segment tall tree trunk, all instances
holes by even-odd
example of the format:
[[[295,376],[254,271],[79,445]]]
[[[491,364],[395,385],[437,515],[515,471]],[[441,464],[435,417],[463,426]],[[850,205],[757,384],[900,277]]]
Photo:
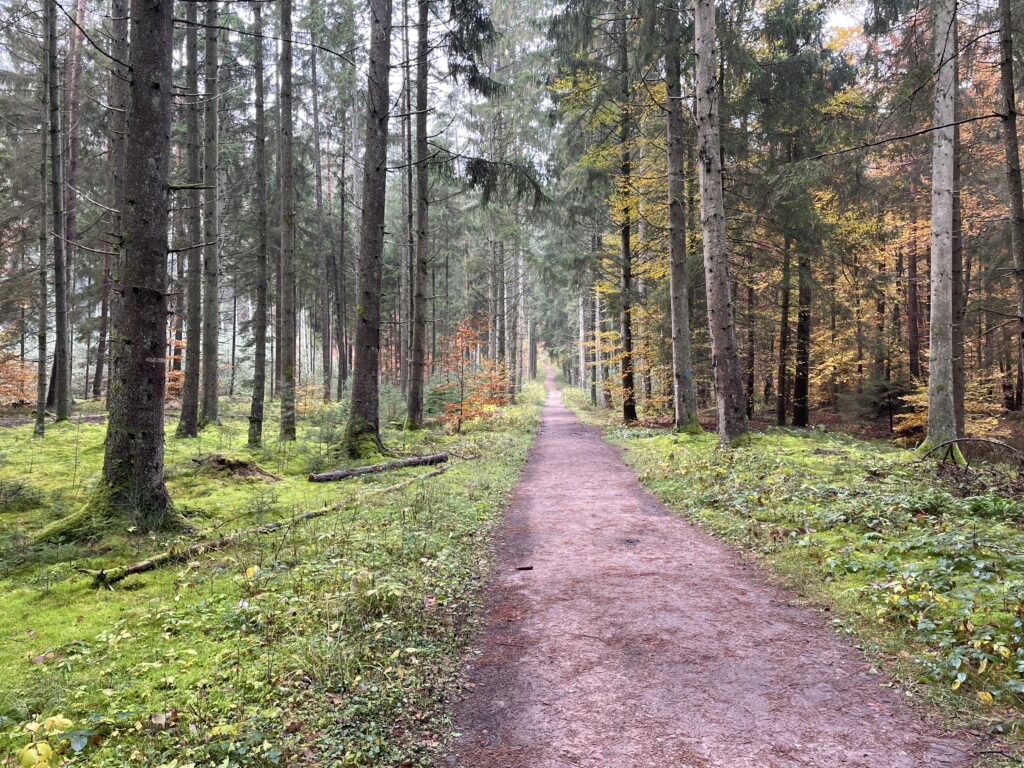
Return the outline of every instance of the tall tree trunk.
[[[429,32],[429,0],[418,0],[415,143],[416,159],[416,186],[417,220],[415,264],[412,282],[412,332],[406,428],[421,428],[423,420],[423,402],[426,371],[426,295],[429,258],[428,246],[429,226],[429,153],[427,129],[428,120]]]
[[[733,303],[726,245],[719,117],[719,101],[720,87],[717,76],[718,53],[713,0],[695,0],[695,15],[696,89],[701,217],[709,327],[711,336],[720,441],[727,445],[746,432],[741,374],[735,335]]]
[[[69,419],[71,410],[70,375],[70,341],[65,228],[63,166],[61,154],[61,135],[56,20],[56,0],[45,0],[47,39],[49,117],[50,171],[53,227],[55,314],[54,368],[51,383],[54,395],[53,400],[57,422]]]
[[[218,83],[218,0],[207,0],[205,15],[204,88],[203,228],[202,366],[200,409],[199,421],[201,426],[218,422],[219,333],[219,292],[218,119],[219,102]]]
[[[965,277],[962,230],[961,161],[961,131],[959,125],[955,125],[953,137],[953,211],[952,234],[952,292],[953,316],[952,339],[953,395],[957,436],[963,436],[965,422],[964,399],[965,382],[964,359],[965,352],[964,335],[964,324],[966,316],[967,288]],[[953,123],[960,117],[958,88],[954,87]],[[953,39],[952,46],[954,51],[959,52],[959,38],[954,9]],[[958,79],[955,73],[954,82]]]
[[[1000,76],[1004,115],[1002,119],[1004,151],[1009,197],[1008,201],[1011,244],[1013,254],[1018,322],[1016,332],[1018,360],[1024,360],[1024,192],[1022,182],[1018,135],[1016,121],[1017,117],[1013,59],[1012,23],[1011,0],[999,0],[1000,46]]]
[[[790,327],[791,265],[791,250],[790,239],[788,235],[783,238],[783,260],[781,294],[781,313],[779,338],[778,381],[776,396],[776,418],[778,426],[783,426],[787,423],[788,401],[788,371]]]
[[[281,312],[281,391],[280,434],[281,440],[294,440],[296,436],[296,414],[295,410],[297,317],[296,312],[295,233],[296,229],[294,195],[292,70],[292,0],[282,0],[280,5],[281,23],[281,54],[279,67],[281,84],[280,103],[281,134],[280,139],[282,232],[281,265],[281,293],[279,297]]]
[[[119,359],[113,366],[121,378],[112,389],[102,477],[107,487],[98,492],[113,512],[131,513],[139,526],[148,529],[160,528],[171,511],[171,502],[164,486],[164,419],[166,323],[168,180],[172,104],[173,4],[170,0],[132,0],[131,80],[127,124],[124,227],[125,231],[125,257],[121,282],[123,294],[114,317],[114,335],[123,341],[113,348]]]
[[[917,235],[917,207],[916,202],[917,192],[916,183],[912,177],[910,184],[910,195],[909,244],[907,254],[907,314],[908,336],[908,366],[911,377],[916,381],[921,376],[920,353],[919,289]]]
[[[617,66],[619,70],[621,107],[620,128],[620,176],[626,199],[620,214],[620,314],[621,358],[620,369],[623,394],[623,420],[628,423],[637,421],[635,394],[632,329],[632,279],[631,210],[628,199],[631,182],[631,117],[630,110],[631,92],[629,71],[628,41],[626,16],[627,10],[624,0],[620,0],[618,7],[618,59]]]
[[[48,107],[50,70],[46,61],[41,68],[42,77],[39,95],[40,109],[40,137],[39,192],[40,207],[38,225],[38,269],[37,346],[37,382],[34,424],[34,436],[43,437],[45,433],[47,382],[47,329],[48,321],[47,246],[49,228],[47,183],[48,128],[49,112]]]
[[[586,361],[587,357],[586,352],[587,329],[586,318],[586,310],[584,296],[582,290],[578,298],[577,327],[577,357],[578,377],[576,383],[579,389],[585,390],[587,386]]]
[[[328,256],[328,247],[325,241],[325,223],[323,201],[323,184],[319,97],[319,82],[317,72],[317,53],[314,47],[311,52],[313,121],[314,119],[314,157],[316,184],[317,230],[317,249],[319,273],[322,277],[318,284],[319,323],[321,332],[322,394],[323,402],[327,403],[331,402],[332,364],[330,281],[324,278],[329,273]]]
[[[927,447],[956,438],[953,361],[953,245],[954,167],[953,145],[955,136],[953,127],[957,63],[953,27],[956,21],[956,0],[933,0],[935,40],[935,80],[933,124],[938,127],[933,133],[931,252],[930,348]]]
[[[404,153],[404,166],[402,170],[401,183],[404,217],[403,221],[405,242],[404,257],[399,259],[399,300],[396,320],[397,338],[397,365],[400,390],[407,398],[411,371],[410,350],[413,301],[412,297],[414,264],[416,257],[416,231],[414,201],[413,119],[412,82],[412,62],[409,31],[410,27],[409,0],[403,0],[402,47],[402,69],[403,75],[402,98],[402,145]]]
[[[68,356],[67,367],[68,383],[67,388],[69,403],[73,400],[73,336],[71,331],[72,305],[75,294],[73,277],[78,237],[77,223],[78,167],[80,143],[81,87],[83,29],[86,23],[85,16],[86,7],[85,0],[76,0],[74,18],[75,22],[72,26],[66,73],[67,151],[64,185],[65,204],[64,208],[65,266],[65,276],[68,298]]]
[[[809,425],[809,385],[811,333],[812,283],[810,250],[805,246],[799,250],[797,260],[798,284],[798,313],[797,317],[792,424],[796,427],[805,427]]]
[[[665,36],[667,159],[668,167],[670,279],[670,317],[671,321],[674,424],[677,431],[700,432],[693,381],[690,324],[689,326],[689,295],[687,261],[687,221],[685,175],[685,125],[683,113],[681,83],[681,56],[682,42],[679,6],[671,1],[665,11]]]
[[[341,168],[339,188],[339,228],[337,254],[335,268],[335,305],[339,358],[336,398],[341,401],[348,377],[348,350],[349,344],[346,311],[346,295],[347,291],[346,266],[348,228],[346,212],[347,198],[347,154],[345,137],[343,135],[341,150]]]
[[[198,45],[197,2],[185,3],[186,11],[185,41],[186,45],[186,158],[189,184],[193,187],[185,193],[188,231],[187,274],[185,289],[186,322],[185,337],[185,366],[181,397],[181,411],[176,433],[178,437],[197,437],[198,427],[202,334],[202,257],[201,194],[202,174],[200,160],[198,69]]]
[[[261,446],[264,414],[268,309],[268,260],[266,153],[266,130],[264,80],[264,60],[262,3],[257,0],[252,3],[254,21],[255,101],[255,150],[257,214],[257,243],[256,266],[255,305],[253,321],[254,337],[254,372],[249,421],[248,444],[253,448]]]
[[[368,70],[366,135],[365,143],[361,233],[358,267],[355,354],[350,417],[345,436],[345,450],[353,458],[382,448],[379,430],[378,374],[379,370],[381,266],[384,238],[389,105],[388,90],[388,76],[390,60],[392,5],[391,0],[370,0],[371,34]]]

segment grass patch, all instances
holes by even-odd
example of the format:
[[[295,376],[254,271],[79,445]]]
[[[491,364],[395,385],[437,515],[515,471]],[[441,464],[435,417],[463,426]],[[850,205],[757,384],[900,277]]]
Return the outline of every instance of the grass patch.
[[[431,430],[386,433],[387,447],[402,454],[447,450],[462,457],[444,474],[385,496],[372,491],[420,474],[416,468],[335,484],[309,484],[308,471],[337,465],[329,452],[344,426],[342,410],[329,408],[304,416],[297,443],[273,442],[254,452],[246,448],[245,402],[226,402],[224,422],[194,440],[167,438],[168,487],[187,528],[175,533],[143,536],[127,527],[70,544],[30,545],[32,534],[81,506],[99,478],[104,427],[96,423],[49,426],[45,440],[31,440],[31,426],[0,428],[0,484],[27,477],[41,502],[0,516],[0,764],[34,742],[37,756],[50,747],[79,766],[203,766],[336,765],[341,766],[430,765],[451,732],[440,705],[455,675],[458,652],[469,637],[467,622],[490,558],[490,533],[516,480],[538,422],[543,391],[531,383],[518,404],[452,438]],[[94,590],[78,570],[121,565],[174,546],[341,503],[344,510],[186,563],[130,578],[112,590]],[[250,463],[275,476],[210,469],[211,455]]]
[[[665,430],[621,427],[610,412],[592,409],[583,393],[567,388],[563,399],[587,422],[600,425],[637,472],[641,482],[670,506],[765,563],[800,595],[829,610],[836,630],[850,634],[912,692],[939,707],[960,726],[981,729],[1017,742],[1024,706],[1024,507],[1019,497],[979,483],[971,490],[938,474],[933,463],[919,462],[911,451],[818,430],[773,429],[754,434],[740,447],[722,452],[714,435],[678,435]],[[1004,485],[1013,486],[1019,478],[1003,475]]]

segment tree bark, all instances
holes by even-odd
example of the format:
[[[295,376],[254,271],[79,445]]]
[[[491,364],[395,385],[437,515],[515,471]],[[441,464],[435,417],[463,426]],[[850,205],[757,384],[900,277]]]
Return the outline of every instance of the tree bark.
[[[419,466],[427,466],[447,462],[450,457],[446,452],[409,457],[372,465],[341,469],[324,473],[313,473],[308,476],[309,482],[329,482],[343,480],[368,474],[373,474],[398,469]]]
[[[631,189],[631,123],[630,104],[631,98],[626,14],[627,10],[624,0],[620,0],[618,10],[618,64],[620,83],[621,114],[620,121],[620,169],[622,193],[626,199],[621,209],[620,236],[620,330],[622,351],[620,367],[623,402],[623,420],[627,423],[635,422],[637,418],[635,392],[632,329],[632,281],[631,208],[627,199]]]
[[[218,0],[207,0],[205,14],[204,89],[203,214],[203,253],[201,385],[199,424],[203,426],[218,422],[219,334],[219,284],[218,125],[219,96],[218,89]]]
[[[952,295],[953,315],[952,338],[953,393],[955,419],[957,436],[963,436],[965,422],[964,399],[965,382],[964,359],[964,323],[966,314],[967,288],[965,281],[965,270],[962,233],[963,229],[961,185],[961,132],[959,124],[953,127],[953,193],[952,236]],[[958,88],[955,84],[953,92],[953,123],[960,117]],[[952,51],[959,52],[959,38],[954,9]]]
[[[910,231],[907,261],[907,313],[908,335],[908,366],[911,377],[915,380],[919,379],[921,375],[920,355],[919,284],[917,238],[917,208],[916,204],[917,190],[916,183],[912,177],[910,184],[910,212],[909,227]]]
[[[46,0],[45,7],[47,39],[49,118],[50,169],[53,245],[54,254],[55,332],[54,362],[51,382],[56,419],[60,421],[69,419],[71,411],[70,374],[70,335],[68,311],[68,297],[64,203],[64,189],[60,116],[59,81],[57,50],[56,0]]]
[[[344,449],[352,458],[383,449],[379,431],[379,402],[378,379],[379,367],[381,267],[384,238],[389,110],[388,85],[391,40],[392,0],[370,0],[371,42],[368,69],[366,135],[363,169],[363,190],[359,261],[358,259],[355,354],[350,418],[346,431]]]
[[[47,327],[48,323],[47,244],[49,228],[48,223],[47,165],[48,145],[48,102],[50,70],[46,61],[41,68],[42,76],[39,95],[40,109],[40,138],[39,191],[40,204],[38,226],[38,272],[37,341],[37,378],[36,401],[34,421],[34,436],[43,437],[45,433],[47,382]]]
[[[1000,76],[1004,115],[1002,119],[1004,151],[1009,194],[1008,207],[1016,292],[1016,302],[1018,319],[1016,332],[1018,360],[1024,360],[1024,191],[1022,181],[1018,134],[1016,122],[1017,117],[1015,85],[1013,66],[1012,16],[1011,0],[999,0],[1000,42]]]
[[[255,304],[253,320],[254,340],[254,372],[249,421],[248,443],[251,448],[259,447],[262,442],[266,372],[266,356],[268,309],[268,259],[266,153],[266,130],[264,80],[262,2],[252,2],[254,18],[255,106],[255,145],[254,154],[256,177],[257,221],[257,238]]]
[[[186,50],[186,158],[189,184],[193,187],[185,192],[188,232],[187,273],[185,289],[186,322],[185,337],[185,366],[181,397],[181,411],[176,433],[179,438],[198,436],[202,333],[202,269],[201,186],[202,180],[200,158],[198,71],[198,43],[197,4],[189,1],[186,5],[185,46]]]
[[[798,314],[797,318],[792,423],[795,427],[809,427],[809,385],[811,337],[812,283],[811,262],[809,249],[805,246],[800,249],[797,257],[798,287]]]
[[[348,379],[348,351],[347,306],[346,295],[347,291],[346,266],[348,228],[346,212],[347,198],[347,159],[346,140],[343,135],[341,151],[341,168],[339,188],[339,228],[337,254],[334,269],[335,293],[335,308],[339,359],[336,398],[341,401]]]
[[[746,432],[741,375],[735,336],[734,315],[725,231],[719,116],[719,99],[720,87],[717,76],[718,53],[713,0],[695,0],[695,14],[696,90],[701,218],[709,326],[711,338],[720,442],[727,446]]]
[[[666,114],[669,209],[668,207],[670,264],[669,276],[674,422],[677,431],[700,432],[693,381],[689,308],[687,257],[687,222],[685,176],[685,126],[682,103],[681,78],[681,55],[682,41],[679,8],[675,2],[670,2],[665,11]]]
[[[778,379],[776,397],[776,422],[778,426],[785,426],[787,422],[788,404],[788,371],[790,326],[791,266],[791,256],[790,237],[786,235],[783,242],[783,256],[781,298],[781,310],[779,340]]]
[[[280,439],[293,441],[296,437],[295,389],[296,385],[296,340],[297,330],[295,282],[295,233],[296,229],[294,195],[292,68],[292,0],[281,0],[280,6],[282,39],[279,69],[281,82],[280,105],[281,134],[280,139],[282,232],[281,265],[281,293],[279,297],[281,312],[281,388]]]
[[[173,4],[172,0],[132,0],[131,84],[127,120],[124,229],[125,255],[121,283],[123,295],[114,317],[114,334],[120,341],[113,350],[120,359],[113,366],[120,376],[112,389],[103,468],[105,487],[96,492],[111,512],[128,512],[139,526],[151,530],[163,526],[173,508],[164,485],[164,417],[167,285],[168,174],[172,104]]]
[[[328,256],[330,243],[325,242],[325,221],[323,199],[323,183],[318,73],[316,47],[310,51],[312,80],[311,89],[313,112],[315,192],[317,219],[317,233],[316,246],[319,274],[323,277],[319,280],[317,296],[320,326],[322,381],[322,399],[325,404],[331,402],[332,388],[332,354],[330,280],[325,279],[329,272]]]
[[[77,224],[78,171],[80,142],[81,90],[83,28],[85,24],[86,0],[76,0],[74,18],[76,22],[72,25],[66,75],[67,153],[64,186],[65,204],[64,208],[65,266],[65,277],[68,299],[68,333],[67,388],[69,404],[73,401],[73,336],[71,331],[72,303],[75,296],[73,277],[78,237]],[[84,363],[88,369],[88,358]]]
[[[953,350],[953,247],[954,163],[953,148],[954,90],[956,86],[956,56],[953,27],[956,22],[956,0],[933,0],[935,40],[935,83],[933,125],[940,126],[933,133],[932,211],[931,226],[931,276],[928,425],[924,447],[930,447],[957,437],[954,399]]]
[[[416,190],[417,214],[416,249],[412,283],[412,331],[406,428],[418,429],[423,425],[423,403],[426,372],[426,288],[429,259],[428,245],[429,227],[429,153],[427,129],[428,108],[429,44],[429,0],[417,0],[418,4],[415,142],[416,160]]]

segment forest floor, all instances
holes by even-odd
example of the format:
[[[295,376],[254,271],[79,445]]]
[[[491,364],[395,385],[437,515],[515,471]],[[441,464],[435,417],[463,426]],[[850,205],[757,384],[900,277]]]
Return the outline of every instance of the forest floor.
[[[976,722],[956,733],[935,716],[934,689],[902,690],[850,641],[835,634],[854,613],[816,611],[798,590],[777,585],[768,573],[695,524],[675,515],[644,489],[617,450],[565,408],[549,376],[549,395],[538,436],[499,535],[500,547],[486,602],[482,633],[471,656],[455,720],[461,733],[448,762],[467,768],[543,768],[556,766],[770,768],[805,766],[820,768],[934,768],[969,765],[978,754],[1001,752]],[[818,466],[820,485],[810,488],[815,472],[791,474],[765,456],[764,445],[739,450],[760,461],[743,489],[751,506],[731,510],[738,518],[774,520],[768,550],[779,551],[778,541],[800,543],[811,554],[813,526],[779,532],[778,504],[801,502],[782,493],[784,485],[819,499],[797,516],[804,517],[827,498],[833,515],[851,506],[835,485],[820,476],[831,464],[849,481],[851,467],[842,465],[854,440],[838,437],[835,446],[813,435],[803,449]],[[734,487],[739,460],[715,455],[712,436],[678,437],[661,431],[619,429],[620,440],[631,448],[644,439],[661,447],[630,457],[645,477],[656,475],[703,497],[698,503],[713,510]],[[869,626],[886,616],[863,590],[855,604],[870,615]],[[898,613],[901,589],[886,585],[881,603]],[[924,623],[928,608],[909,606],[914,625]],[[963,659],[964,678],[952,677],[958,690],[971,672],[971,662]],[[983,701],[999,706],[992,695],[974,681]],[[882,512],[914,520],[916,514],[891,508]],[[900,461],[880,450],[874,464]],[[857,552],[867,571],[870,545]],[[1003,657],[990,641],[976,645]],[[766,533],[740,522],[755,538]],[[841,516],[833,520],[832,535],[841,527]],[[857,465],[854,484],[865,481]],[[735,518],[717,530],[726,535]]]
[[[167,485],[186,528],[153,536],[101,524],[92,538],[52,545],[33,544],[32,533],[81,506],[99,478],[105,426],[90,419],[48,426],[44,440],[33,439],[30,424],[0,428],[0,766],[20,765],[46,752],[45,744],[57,750],[40,768],[60,765],[163,768],[306,766],[432,766],[451,729],[443,705],[456,678],[459,653],[471,636],[469,622],[491,559],[490,541],[538,425],[544,389],[529,383],[516,405],[504,407],[452,437],[436,428],[410,433],[388,428],[384,444],[397,455],[449,451],[449,470],[419,481],[436,467],[403,469],[338,483],[308,483],[307,473],[344,464],[331,454],[345,427],[346,405],[306,406],[295,443],[280,443],[270,421],[264,449],[246,448],[248,401],[223,399],[221,424],[204,429],[198,439],[166,438]],[[262,536],[246,536],[239,544],[97,590],[81,571],[128,564],[164,550],[338,504],[337,512]],[[236,473],[216,457],[252,463]],[[409,481],[398,491],[382,490]]]

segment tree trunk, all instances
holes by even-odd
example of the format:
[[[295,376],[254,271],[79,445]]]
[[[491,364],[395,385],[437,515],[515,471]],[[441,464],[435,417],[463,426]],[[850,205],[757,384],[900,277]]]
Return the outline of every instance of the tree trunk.
[[[329,271],[328,259],[329,245],[325,242],[325,224],[323,202],[323,184],[319,98],[319,83],[317,71],[317,51],[313,47],[310,53],[311,57],[314,142],[315,188],[317,215],[317,240],[316,244],[319,273],[322,277],[318,283],[319,320],[321,335],[322,387],[322,402],[330,403],[332,394],[332,355],[330,281],[325,278]]]
[[[388,91],[388,77],[390,58],[392,5],[391,0],[370,0],[371,36],[368,69],[366,134],[365,142],[361,234],[358,266],[355,353],[351,402],[351,413],[345,436],[345,451],[353,458],[382,448],[379,431],[378,387],[380,332],[381,265],[384,239],[389,104]]]
[[[964,365],[964,324],[966,313],[967,289],[965,278],[962,229],[961,164],[961,131],[959,125],[955,125],[953,131],[953,198],[952,231],[952,296],[953,314],[952,337],[953,390],[954,410],[957,436],[963,436],[965,420],[964,403],[965,376]],[[953,123],[960,117],[958,87],[953,87]],[[954,15],[952,51],[959,52],[959,39],[955,6]]]
[[[37,382],[34,424],[34,436],[43,437],[45,433],[47,382],[47,335],[48,313],[47,258],[47,242],[49,229],[47,184],[48,126],[49,71],[48,63],[44,61],[41,68],[42,78],[39,95],[40,109],[39,217],[38,224],[38,272],[37,343]]]
[[[631,209],[627,199],[621,211],[620,233],[620,316],[621,354],[620,372],[623,395],[623,420],[627,423],[635,422],[637,418],[635,395],[632,331],[632,259],[631,236]],[[618,64],[620,83],[621,114],[620,121],[620,173],[622,187],[628,191],[631,184],[631,123],[630,106],[631,96],[630,87],[626,6],[624,0],[620,0],[618,10]]]
[[[54,262],[55,324],[54,364],[51,385],[53,389],[53,401],[57,421],[68,420],[71,412],[70,373],[70,345],[64,204],[64,186],[62,170],[59,83],[57,48],[56,0],[46,0],[45,7],[47,35],[47,61],[48,73],[50,168]]]
[[[681,85],[681,49],[680,10],[676,3],[670,2],[666,10],[665,46],[668,184],[669,206],[668,210],[670,265],[669,278],[673,387],[674,425],[677,431],[692,432],[700,431],[693,380],[690,327],[689,322],[689,296],[687,262],[687,222],[685,176],[685,129]]]
[[[790,323],[791,267],[791,254],[790,237],[786,235],[783,242],[783,256],[781,298],[781,311],[779,341],[778,378],[776,397],[776,413],[777,425],[785,426],[787,422],[788,404],[788,374]]]
[[[261,446],[265,398],[268,291],[268,259],[266,156],[266,136],[264,80],[262,3],[258,0],[252,3],[254,18],[255,106],[255,157],[257,213],[257,236],[255,306],[253,321],[254,339],[254,372],[249,421],[248,444],[253,448]]]
[[[347,283],[345,271],[346,263],[348,229],[346,211],[347,198],[346,194],[347,182],[347,159],[344,136],[342,142],[340,183],[339,184],[339,224],[338,247],[335,268],[335,305],[339,358],[336,398],[341,401],[348,377],[348,336],[346,312],[346,301]]]
[[[218,422],[219,330],[219,295],[218,138],[218,107],[219,103],[218,84],[218,0],[207,0],[205,15],[204,88],[203,217],[203,266],[201,389],[199,426]]]
[[[428,242],[429,228],[429,153],[427,129],[428,106],[429,44],[429,0],[417,0],[418,4],[415,142],[416,158],[416,186],[417,220],[415,264],[412,282],[412,333],[406,428],[421,428],[423,421],[423,402],[426,371],[426,305],[427,273],[429,262]]]
[[[296,414],[295,409],[297,316],[296,311],[295,234],[296,230],[294,194],[292,74],[292,0],[282,0],[280,5],[281,49],[279,68],[281,86],[280,107],[281,213],[282,217],[281,260],[281,292],[279,296],[279,305],[281,309],[281,384],[280,439],[293,441],[296,437]]]
[[[103,469],[104,488],[96,493],[112,512],[129,512],[140,527],[151,530],[162,526],[172,509],[164,484],[164,417],[167,281],[168,174],[172,105],[173,3],[169,0],[132,0],[131,82],[127,121],[124,228],[125,256],[121,281],[122,295],[114,319],[114,335],[123,341],[113,348],[119,359],[113,366],[120,376],[112,390]]]
[[[809,385],[811,334],[812,281],[810,251],[805,245],[798,253],[798,315],[797,319],[793,401],[793,427],[805,427],[809,425]]]
[[[576,383],[581,390],[585,390],[587,385],[586,364],[586,342],[587,338],[586,333],[586,313],[584,297],[582,291],[578,299],[577,346],[577,364],[579,373]]]
[[[933,133],[931,248],[930,352],[927,438],[923,447],[930,447],[953,439],[957,436],[954,398],[953,349],[953,248],[954,164],[953,147],[955,135],[953,127],[957,64],[953,28],[955,21],[956,0],[934,0],[935,60],[935,80],[933,124],[938,127]]]
[[[695,15],[696,89],[701,217],[709,327],[711,336],[720,441],[727,445],[746,432],[741,375],[735,336],[734,317],[725,230],[719,118],[719,85],[716,65],[718,54],[713,0],[695,0]]]
[[[907,261],[907,314],[908,336],[908,366],[911,377],[916,381],[921,376],[920,353],[919,289],[917,235],[917,208],[916,204],[917,190],[915,181],[912,177],[910,184],[910,212],[909,227],[910,231]]]
[[[1016,292],[1016,303],[1018,319],[1016,332],[1018,360],[1024,360],[1024,192],[1022,182],[1018,135],[1016,122],[1017,116],[1013,61],[1012,23],[1011,0],[999,0],[1000,38],[1001,59],[1000,64],[1001,86],[1004,116],[1002,121],[1004,150],[1009,195],[1008,206]]]
[[[200,386],[202,331],[202,308],[201,285],[202,273],[201,182],[199,120],[197,3],[191,2],[185,4],[187,14],[185,32],[186,52],[186,157],[189,188],[185,195],[188,229],[187,274],[185,289],[186,320],[185,339],[185,366],[181,397],[181,412],[176,434],[180,437],[197,437]]]
[[[75,296],[73,277],[78,237],[77,224],[78,164],[80,145],[81,89],[83,29],[85,25],[86,0],[76,0],[74,19],[72,26],[66,74],[67,127],[67,153],[64,185],[65,205],[64,210],[65,224],[64,228],[65,246],[65,277],[68,299],[68,354],[67,367],[68,383],[67,388],[69,405],[73,400],[73,337],[71,330],[72,302]]]

